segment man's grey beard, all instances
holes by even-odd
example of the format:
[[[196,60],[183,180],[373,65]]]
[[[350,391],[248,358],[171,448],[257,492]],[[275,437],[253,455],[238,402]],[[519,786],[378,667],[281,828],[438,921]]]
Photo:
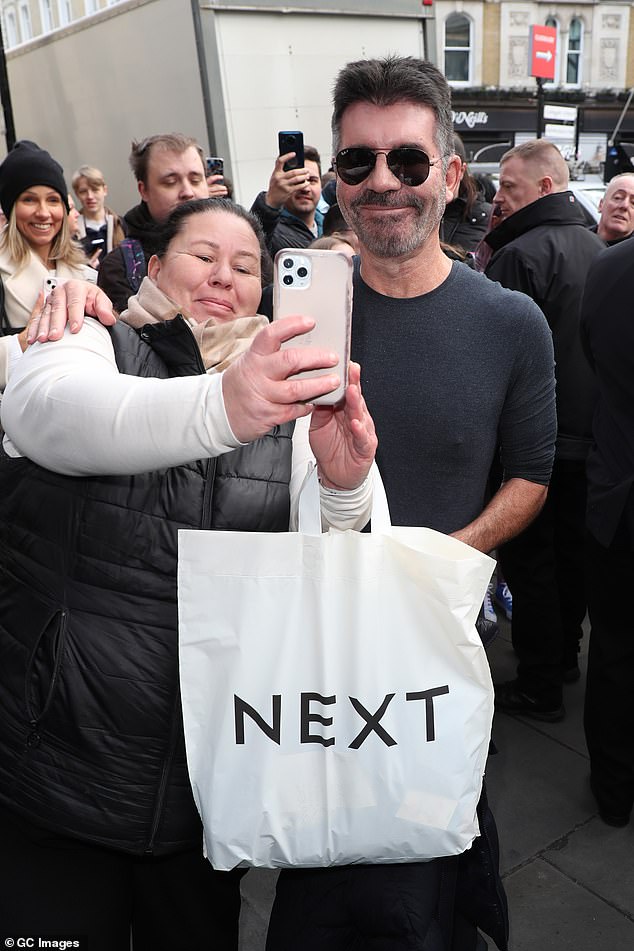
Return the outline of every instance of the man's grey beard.
[[[409,254],[421,246],[433,232],[437,232],[446,204],[444,189],[426,202],[412,194],[405,196],[395,192],[378,193],[367,190],[356,196],[347,208],[340,205],[344,216],[363,244],[370,252],[378,256],[390,258]],[[414,207],[419,214],[409,225],[405,233],[391,221],[376,221],[371,229],[366,226],[357,212],[358,206],[374,205],[384,207]]]

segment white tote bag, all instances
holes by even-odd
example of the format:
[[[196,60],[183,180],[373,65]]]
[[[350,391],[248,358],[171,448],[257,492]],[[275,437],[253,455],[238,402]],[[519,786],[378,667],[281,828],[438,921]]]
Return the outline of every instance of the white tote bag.
[[[312,533],[179,532],[179,623],[181,691],[188,765],[194,796],[203,822],[206,853],[215,869],[227,870],[237,866],[317,867],[341,864],[417,862],[465,851],[479,832],[476,815],[493,717],[493,691],[487,659],[474,625],[495,562],[487,556],[454,539],[427,529],[390,527],[383,487],[377,480],[371,535],[352,531],[318,534],[318,510],[313,506]]]

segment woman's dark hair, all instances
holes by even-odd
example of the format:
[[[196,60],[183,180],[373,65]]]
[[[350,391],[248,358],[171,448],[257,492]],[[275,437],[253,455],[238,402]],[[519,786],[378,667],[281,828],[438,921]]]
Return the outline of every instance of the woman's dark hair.
[[[262,287],[266,286],[272,282],[272,265],[270,256],[265,244],[264,233],[259,219],[240,205],[227,198],[205,198],[190,200],[178,206],[171,212],[157,236],[156,253],[160,259],[165,255],[171,242],[182,232],[185,222],[193,215],[211,212],[221,212],[231,214],[244,221],[251,227],[260,245],[261,274]]]
[[[480,197],[477,185],[467,166],[465,170],[459,186],[458,197],[464,200],[465,204],[462,216],[465,220],[471,213],[476,200]],[[467,161],[466,150],[463,141],[458,133],[453,132],[453,150],[460,158],[462,162],[466,165]]]

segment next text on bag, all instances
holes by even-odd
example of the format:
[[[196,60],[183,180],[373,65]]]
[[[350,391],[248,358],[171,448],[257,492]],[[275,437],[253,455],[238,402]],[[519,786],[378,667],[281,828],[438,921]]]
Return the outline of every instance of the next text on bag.
[[[282,694],[273,694],[271,700],[272,715],[270,724],[251,704],[234,693],[235,740],[237,745],[245,745],[245,715],[249,717],[268,738],[279,745],[281,741],[282,707]],[[324,727],[333,727],[334,717],[325,717],[313,710],[312,704],[333,705],[337,703],[336,695],[325,696],[315,692],[301,692],[300,697],[300,717],[299,740],[300,744],[317,743],[327,747],[335,745],[336,738],[311,732],[311,724],[317,723]],[[374,714],[356,697],[346,697],[365,725],[347,746],[352,749],[358,749],[371,733],[375,733],[387,747],[397,745],[397,740],[379,723],[396,694],[392,693],[386,695]],[[444,685],[420,691],[406,692],[404,696],[406,702],[415,701],[424,701],[425,742],[433,742],[436,736],[434,710],[434,699],[449,693],[449,685]]]

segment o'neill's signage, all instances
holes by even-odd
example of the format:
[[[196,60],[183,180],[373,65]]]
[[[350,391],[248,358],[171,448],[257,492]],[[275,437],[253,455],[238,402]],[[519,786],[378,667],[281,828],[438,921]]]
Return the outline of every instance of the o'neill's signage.
[[[472,130],[476,127],[487,126],[489,119],[488,113],[484,111],[452,111],[452,116],[454,127],[465,127]]]

